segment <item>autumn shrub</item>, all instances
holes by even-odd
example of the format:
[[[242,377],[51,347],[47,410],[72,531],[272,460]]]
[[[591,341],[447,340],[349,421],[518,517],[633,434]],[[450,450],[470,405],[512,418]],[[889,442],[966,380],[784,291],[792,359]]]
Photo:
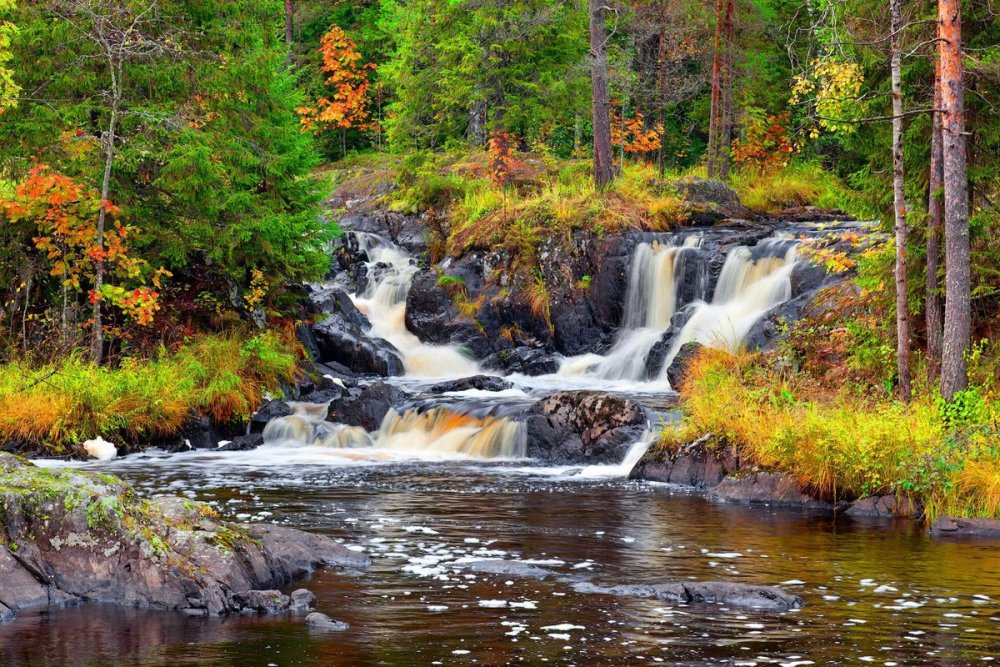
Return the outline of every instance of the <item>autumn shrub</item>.
[[[278,334],[268,333],[250,337],[230,334],[201,337],[173,353],[163,350],[153,359],[126,358],[118,367],[97,366],[76,354],[54,364],[36,366],[20,361],[0,366],[0,441],[22,442],[58,454],[67,453],[83,441],[99,435],[126,447],[177,434],[193,411],[206,414],[221,424],[244,420],[260,403],[265,391],[280,392],[281,385],[295,377],[295,356]]]
[[[775,369],[774,357],[705,350],[690,365],[683,388],[683,407],[686,417],[681,426],[666,430],[661,445],[673,449],[709,432],[715,444],[730,443],[758,465],[788,473],[813,494],[830,500],[853,499],[882,493],[913,497],[924,505],[929,520],[942,513],[964,516],[1000,517],[1000,447],[995,414],[980,413],[959,428],[950,426],[941,419],[939,407],[931,395],[919,396],[907,406],[890,400],[874,400],[851,392],[819,393],[797,373]]]

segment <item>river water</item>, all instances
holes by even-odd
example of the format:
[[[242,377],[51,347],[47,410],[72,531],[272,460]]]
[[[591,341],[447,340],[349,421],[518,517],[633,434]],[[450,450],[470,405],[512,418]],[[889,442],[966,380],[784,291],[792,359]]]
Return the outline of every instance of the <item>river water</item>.
[[[5,665],[483,665],[526,664],[629,665],[986,664],[1000,657],[1000,558],[996,543],[933,542],[918,524],[866,522],[778,509],[721,504],[662,485],[626,481],[610,468],[579,475],[576,470],[532,468],[521,462],[466,461],[353,463],[323,461],[317,450],[282,464],[280,453],[266,449],[248,453],[149,455],[89,466],[122,475],[147,494],[178,494],[210,502],[234,520],[279,522],[324,533],[372,556],[372,568],[362,573],[323,571],[302,583],[318,596],[317,609],[351,625],[339,634],[310,631],[301,616],[208,619],[96,606],[25,615],[0,630],[0,661]],[[608,584],[665,582],[690,578],[781,585],[804,597],[804,609],[778,615],[706,606],[679,606],[648,599],[576,593],[573,581]],[[556,576],[547,578],[469,573],[462,562],[494,557],[551,570]]]

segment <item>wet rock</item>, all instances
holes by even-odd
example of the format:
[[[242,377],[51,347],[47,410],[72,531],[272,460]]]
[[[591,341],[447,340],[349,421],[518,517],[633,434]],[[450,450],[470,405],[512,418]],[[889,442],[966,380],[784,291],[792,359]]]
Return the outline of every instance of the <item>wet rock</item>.
[[[630,445],[638,440],[647,421],[645,410],[637,402],[621,397],[591,392],[557,392],[543,399],[530,408],[524,418],[527,435],[527,452],[530,457],[558,463],[607,463],[620,461]]]
[[[1000,540],[1000,520],[986,519],[972,519],[952,517],[939,517],[934,523],[930,530],[932,537],[943,538],[974,538]]]
[[[338,632],[347,630],[349,626],[347,623],[335,620],[324,614],[317,612],[312,612],[306,616],[305,621],[308,626],[313,630],[330,631],[334,631]]]
[[[252,433],[247,435],[237,436],[223,445],[218,446],[218,451],[248,451],[258,448],[264,444],[264,439],[262,433]]]
[[[521,346],[511,350],[504,350],[486,357],[482,362],[485,367],[509,374],[516,373],[531,376],[545,375],[557,372],[559,368],[559,362],[558,358],[545,352],[544,350],[525,346]]]
[[[658,447],[651,447],[629,473],[629,478],[643,480],[669,483],[699,488],[709,488],[717,486],[726,476],[738,472],[741,467],[741,462],[735,448],[727,446],[720,449],[707,447],[707,438],[701,438],[674,452]]]
[[[407,398],[407,394],[394,385],[382,382],[376,382],[364,387],[348,389],[340,398],[331,401],[328,410],[327,421],[354,426],[359,426],[368,431],[374,431],[379,427],[389,410],[401,404]]]
[[[503,391],[513,387],[512,383],[500,377],[487,375],[478,375],[437,384],[430,387],[429,392],[434,393],[456,392],[474,390],[496,392]]]
[[[463,564],[463,569],[473,572],[535,579],[544,579],[556,575],[553,571],[526,563],[501,559],[486,559]]]
[[[851,503],[844,513],[848,516],[882,518],[916,518],[923,514],[923,509],[920,504],[907,497],[898,497],[894,495],[883,495],[864,498]]]
[[[806,260],[797,262],[793,268],[790,275],[791,293],[792,299],[806,293],[813,292],[823,286],[828,276],[826,269],[822,266],[816,264],[811,261]]]
[[[291,605],[291,598],[276,590],[253,590],[240,593],[235,593],[230,597],[235,609],[242,613],[274,614],[289,610]]]
[[[704,346],[700,343],[692,341],[684,344],[678,349],[677,353],[667,369],[666,374],[671,387],[676,389],[682,386],[688,366]]]
[[[111,476],[68,470],[44,470],[14,456],[0,453],[0,593],[3,606],[15,613],[25,607],[68,604],[77,600],[107,602],[142,608],[171,609],[199,615],[216,615],[250,610],[269,611],[287,608],[284,597],[271,591],[320,566],[365,567],[367,558],[326,537],[277,526],[239,526],[222,521],[210,506],[180,498],[156,498],[142,502],[128,484]]]
[[[234,430],[233,426],[221,427],[212,422],[208,416],[192,413],[182,430],[172,441],[165,443],[165,448],[171,451],[186,451],[190,449],[215,449],[220,441],[230,440],[236,435],[243,432],[242,427],[238,432]]]
[[[694,225],[709,225],[729,219],[747,219],[753,216],[751,212],[742,205],[736,192],[721,180],[711,179],[688,178],[677,181],[674,185],[687,203],[688,215]]]
[[[773,612],[781,612],[803,608],[803,599],[777,587],[710,581],[708,582],[677,582],[656,584],[622,585],[604,587],[588,582],[577,583],[573,587],[578,593],[634,597],[653,598],[677,604],[709,604],[725,606],[731,608]]]
[[[788,475],[771,472],[752,472],[741,476],[728,476],[709,490],[709,496],[717,499],[754,504],[765,504],[816,509],[832,510],[832,505],[814,498],[803,492],[798,483]]]
[[[271,400],[260,407],[251,417],[249,427],[249,433],[254,434],[262,433],[267,423],[275,419],[292,415],[294,411],[290,405],[286,402],[281,400]]]
[[[757,351],[770,349],[786,335],[789,325],[802,317],[803,312],[815,295],[815,293],[806,293],[783,303],[770,310],[751,327],[744,340],[744,345],[748,350]]]
[[[316,596],[312,592],[307,589],[302,588],[294,591],[290,594],[290,609],[293,611],[306,611],[312,609],[317,600]]]
[[[365,330],[371,326],[367,317],[359,311],[347,293],[341,289],[335,288],[325,288],[309,294],[317,313],[322,315],[339,317],[350,326]]]
[[[370,337],[366,332],[335,315],[318,324],[314,325],[313,329],[320,352],[320,361],[324,363],[335,362],[342,364],[354,373],[384,376],[399,376],[405,374],[405,369],[399,351],[385,339]]]

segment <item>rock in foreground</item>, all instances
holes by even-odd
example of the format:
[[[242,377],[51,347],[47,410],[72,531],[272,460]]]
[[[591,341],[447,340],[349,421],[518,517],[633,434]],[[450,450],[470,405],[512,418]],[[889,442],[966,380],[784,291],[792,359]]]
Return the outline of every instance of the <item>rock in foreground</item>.
[[[274,590],[320,566],[359,568],[367,566],[368,557],[351,551],[328,538],[272,525],[236,525],[223,521],[209,505],[177,498],[141,499],[128,484],[112,476],[68,470],[45,470],[13,455],[0,454],[0,619],[10,620],[21,608],[95,601],[145,608],[176,610],[195,615],[220,615],[230,613],[268,613],[302,607],[303,593],[289,597]]]

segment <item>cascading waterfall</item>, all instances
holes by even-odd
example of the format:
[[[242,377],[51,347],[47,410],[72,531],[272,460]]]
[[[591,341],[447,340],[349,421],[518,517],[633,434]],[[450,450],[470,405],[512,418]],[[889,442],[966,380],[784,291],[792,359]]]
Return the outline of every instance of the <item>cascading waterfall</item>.
[[[266,445],[283,446],[311,446],[336,450],[376,450],[360,458],[375,459],[389,459],[397,457],[431,458],[466,457],[488,459],[525,457],[526,436],[523,424],[506,418],[489,416],[482,418],[440,407],[422,411],[408,410],[401,414],[392,409],[387,413],[378,431],[370,434],[363,429],[325,421],[327,404],[289,403],[296,413],[267,422],[263,434]],[[348,451],[344,451],[345,458],[357,458]]]
[[[640,380],[646,375],[646,357],[669,326],[680,300],[679,290],[687,269],[687,260],[697,253],[702,241],[702,235],[693,234],[681,237],[675,236],[665,243],[655,242],[638,244],[631,265],[621,328],[614,345],[606,355],[584,355],[567,359],[559,371],[565,375],[591,375],[610,380]],[[707,284],[707,275],[699,276],[695,285],[696,297],[703,297]]]
[[[739,246],[729,252],[717,283],[711,303],[702,302],[695,305],[695,310],[684,326],[671,342],[671,347],[661,372],[661,378],[666,378],[666,370],[682,345],[689,342],[697,342],[707,346],[734,351],[740,346],[754,324],[768,311],[791,298],[791,274],[798,259],[796,241],[784,238],[771,238],[762,241],[752,248]]]
[[[396,245],[376,235],[356,233],[359,243],[368,256],[369,285],[362,295],[351,295],[353,303],[370,319],[373,334],[388,341],[400,351],[406,371],[410,375],[426,377],[460,377],[481,373],[479,366],[453,346],[432,345],[421,342],[405,325],[406,299],[413,279],[419,268],[413,258]]]

